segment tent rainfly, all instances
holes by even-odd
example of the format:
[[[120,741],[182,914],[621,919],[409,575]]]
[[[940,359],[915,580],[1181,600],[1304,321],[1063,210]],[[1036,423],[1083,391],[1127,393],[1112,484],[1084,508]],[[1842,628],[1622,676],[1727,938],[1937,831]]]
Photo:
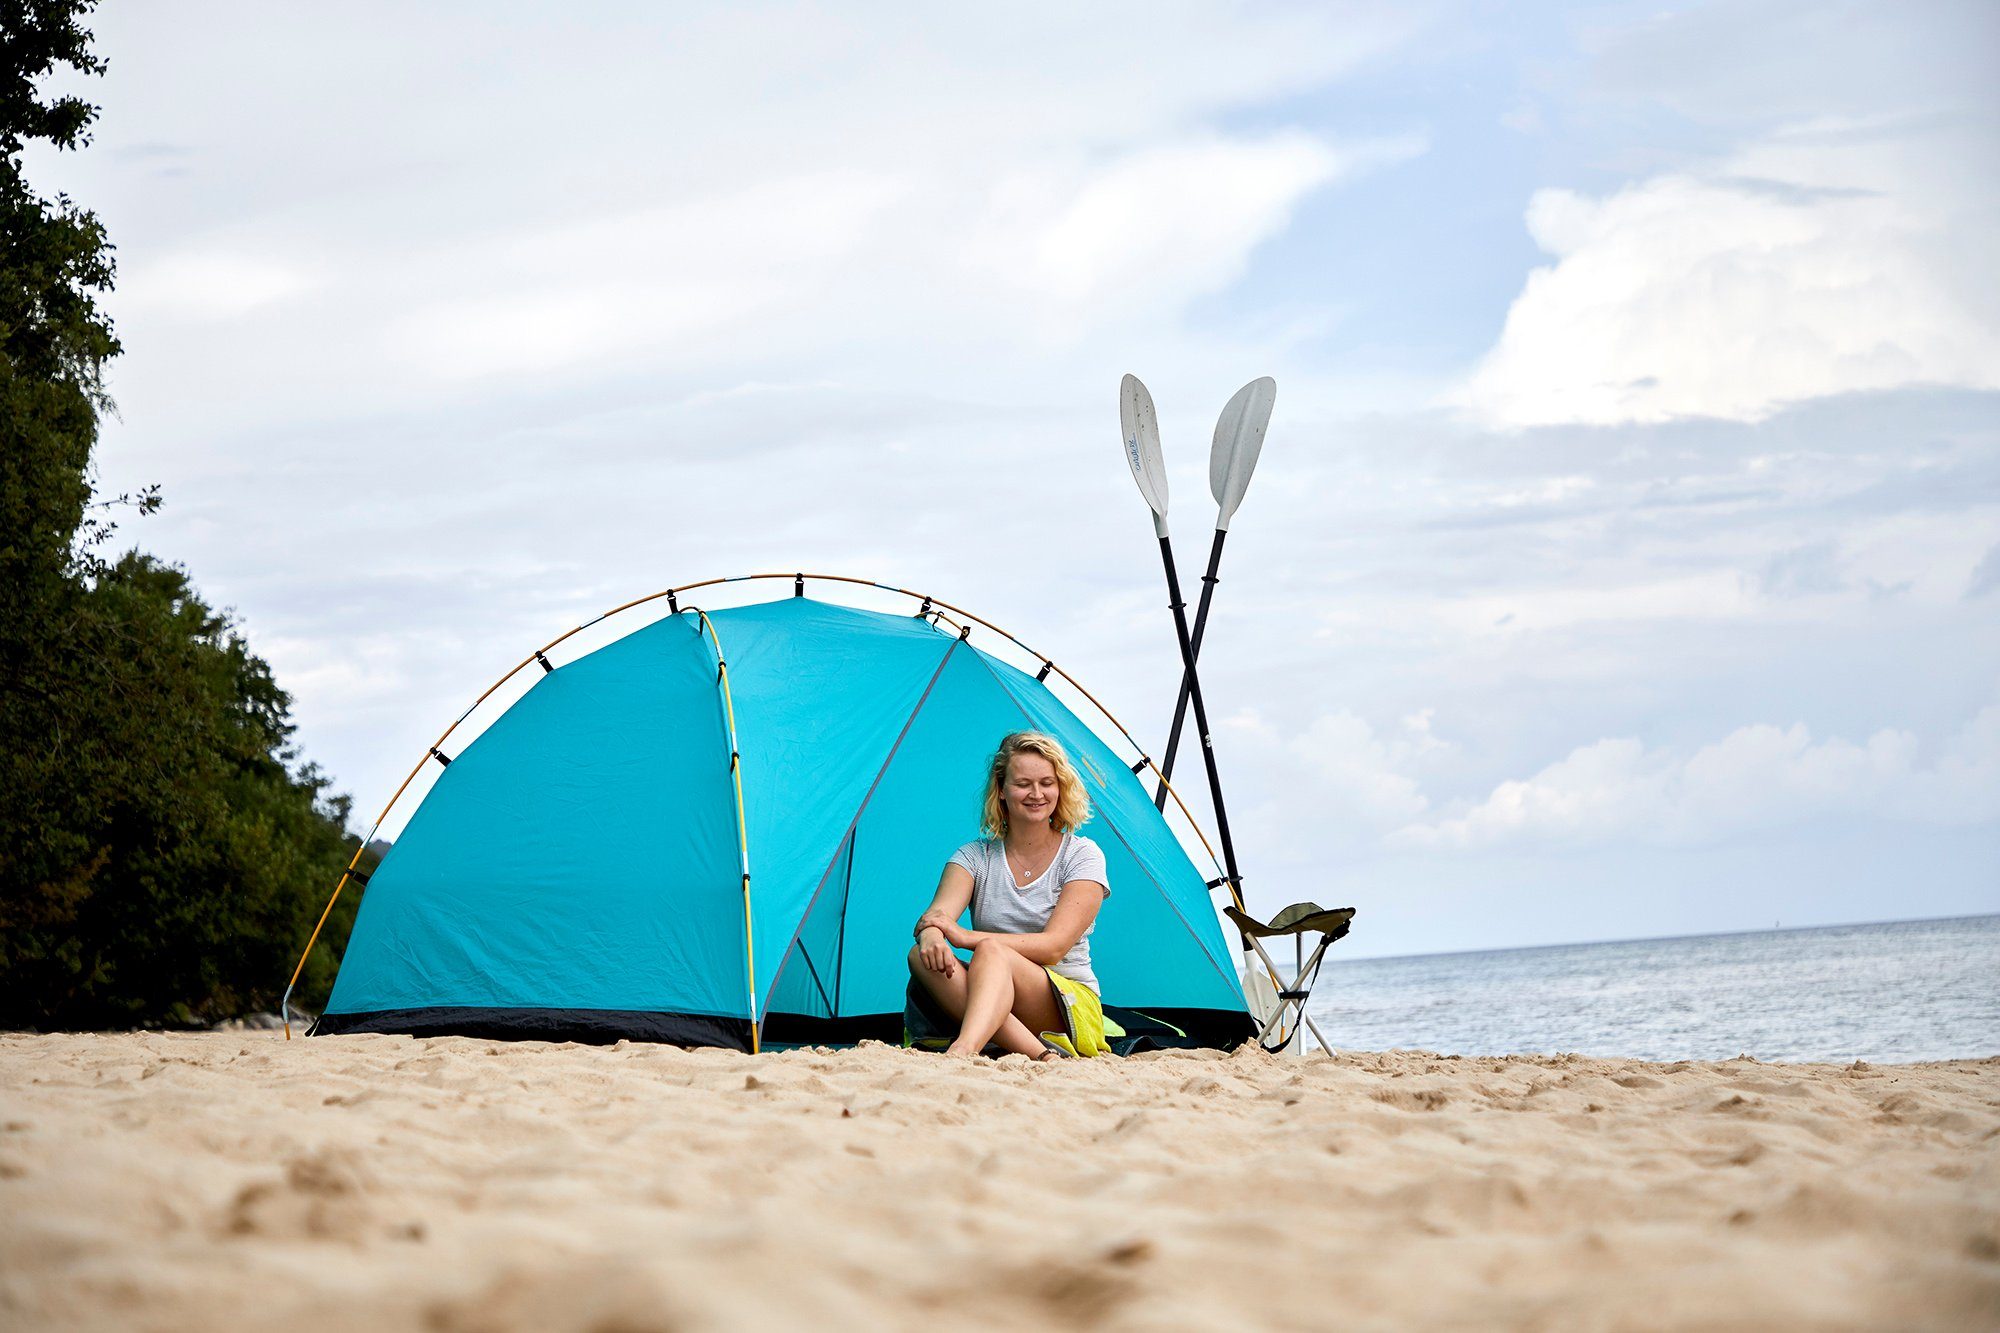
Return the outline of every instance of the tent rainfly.
[[[437,779],[370,878],[318,1033],[384,1032],[595,1041],[631,1038],[757,1050],[762,1044],[900,1038],[909,930],[952,849],[975,834],[984,764],[1003,733],[1030,728],[1054,734],[1078,761],[1095,813],[1084,831],[1103,848],[1113,888],[1093,937],[1093,959],[1108,1001],[1162,1018],[1201,1044],[1234,1045],[1253,1030],[1206,883],[1129,766],[1050,692],[1044,680],[984,652],[928,598],[915,616],[858,609],[805,597],[801,578],[784,599],[704,613],[667,595],[675,612],[560,666],[538,651],[534,684],[457,755],[433,748]]]

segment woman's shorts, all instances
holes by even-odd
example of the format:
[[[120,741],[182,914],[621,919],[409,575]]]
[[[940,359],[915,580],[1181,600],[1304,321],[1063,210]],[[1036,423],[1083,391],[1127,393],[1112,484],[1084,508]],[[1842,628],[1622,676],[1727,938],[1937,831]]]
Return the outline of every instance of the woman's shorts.
[[[1100,997],[1083,983],[1060,974],[1052,967],[1045,967],[1060,1011],[1064,1015],[1065,1031],[1040,1033],[1045,1042],[1070,1054],[1088,1057],[1111,1053],[1106,1041],[1106,1025]]]

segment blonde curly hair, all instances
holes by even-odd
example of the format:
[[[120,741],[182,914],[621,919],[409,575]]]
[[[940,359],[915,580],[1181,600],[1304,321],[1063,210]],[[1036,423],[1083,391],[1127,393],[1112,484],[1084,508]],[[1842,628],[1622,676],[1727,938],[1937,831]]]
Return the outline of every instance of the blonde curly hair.
[[[1090,803],[1081,777],[1059,742],[1048,734],[1023,730],[1003,737],[989,764],[981,815],[981,830],[990,837],[1004,837],[1007,830],[1007,814],[1001,794],[1006,781],[1009,759],[1018,754],[1032,754],[1047,760],[1055,770],[1059,793],[1051,823],[1059,832],[1073,832],[1090,818]]]

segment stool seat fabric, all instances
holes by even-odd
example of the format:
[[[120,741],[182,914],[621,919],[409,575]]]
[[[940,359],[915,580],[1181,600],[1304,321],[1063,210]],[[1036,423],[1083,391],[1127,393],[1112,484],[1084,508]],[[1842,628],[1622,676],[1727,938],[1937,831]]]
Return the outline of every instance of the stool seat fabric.
[[[1290,905],[1282,909],[1267,923],[1260,922],[1233,906],[1224,907],[1224,912],[1245,934],[1265,938],[1315,932],[1325,933],[1331,939],[1339,939],[1347,933],[1356,912],[1354,908],[1327,909],[1309,901]]]

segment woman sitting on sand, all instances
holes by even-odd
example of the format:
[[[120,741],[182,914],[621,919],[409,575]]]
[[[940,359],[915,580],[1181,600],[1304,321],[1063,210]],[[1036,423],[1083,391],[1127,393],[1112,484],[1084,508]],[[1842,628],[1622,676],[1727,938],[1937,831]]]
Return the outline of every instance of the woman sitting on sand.
[[[989,765],[981,821],[986,837],[967,843],[950,857],[932,902],[915,926],[916,943],[908,955],[911,972],[961,1028],[947,1054],[972,1057],[994,1041],[1009,1051],[1043,1059],[1101,1052],[1102,1014],[1097,978],[1091,969],[1089,939],[1101,904],[1109,894],[1103,854],[1095,843],[1075,832],[1090,812],[1082,781],[1058,741],[1040,732],[1015,732],[1003,738]],[[959,927],[958,919],[969,904],[974,928]],[[955,950],[970,951],[970,963],[962,963]]]

